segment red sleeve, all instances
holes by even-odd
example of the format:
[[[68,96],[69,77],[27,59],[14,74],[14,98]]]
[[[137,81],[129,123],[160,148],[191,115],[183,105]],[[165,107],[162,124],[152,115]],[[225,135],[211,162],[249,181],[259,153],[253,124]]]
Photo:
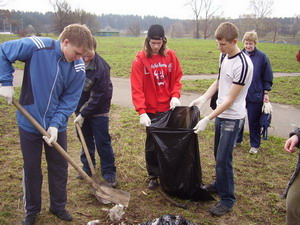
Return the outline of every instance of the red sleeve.
[[[140,114],[146,113],[145,97],[143,89],[144,81],[144,77],[143,73],[144,73],[143,69],[143,65],[138,57],[136,57],[132,64],[130,79],[131,83],[132,99],[133,105],[135,106],[135,110]]]
[[[172,82],[171,86],[172,88],[171,93],[171,97],[175,97],[180,98],[182,85],[180,81],[182,77],[183,76],[181,67],[178,59],[175,52],[171,50],[169,50],[171,54],[173,66],[172,77]]]

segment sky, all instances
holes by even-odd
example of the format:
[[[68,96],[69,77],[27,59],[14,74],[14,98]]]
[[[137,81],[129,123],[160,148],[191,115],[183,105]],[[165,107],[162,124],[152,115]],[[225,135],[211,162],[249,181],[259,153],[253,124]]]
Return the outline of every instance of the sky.
[[[192,7],[185,4],[189,0],[104,0],[66,0],[71,5],[73,10],[78,9],[78,8],[97,15],[106,14],[110,14],[133,15],[146,16],[148,15],[160,17],[167,17],[175,19],[193,19]],[[237,18],[243,14],[249,14],[251,13],[249,4],[250,0],[213,0],[214,7],[219,9],[215,15],[222,15],[227,18]],[[49,0],[0,0],[0,3],[6,2],[6,5],[0,7],[2,9],[25,11],[37,11],[43,13],[54,10]],[[274,1],[271,17],[293,17],[300,14],[300,0],[273,0]]]

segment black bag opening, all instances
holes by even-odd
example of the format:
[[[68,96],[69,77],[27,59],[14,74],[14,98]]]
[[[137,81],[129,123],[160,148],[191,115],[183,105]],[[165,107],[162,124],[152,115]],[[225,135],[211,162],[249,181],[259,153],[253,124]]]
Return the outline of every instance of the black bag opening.
[[[157,157],[158,164],[156,170],[157,171],[162,189],[169,195],[183,199],[190,199],[196,201],[205,201],[214,199],[206,190],[202,188],[202,174],[200,162],[200,157],[198,140],[198,136],[194,133],[193,128],[199,121],[200,113],[197,107],[188,107],[180,106],[168,111],[153,119],[150,127],[147,127],[147,133],[149,140],[154,146],[153,150]]]

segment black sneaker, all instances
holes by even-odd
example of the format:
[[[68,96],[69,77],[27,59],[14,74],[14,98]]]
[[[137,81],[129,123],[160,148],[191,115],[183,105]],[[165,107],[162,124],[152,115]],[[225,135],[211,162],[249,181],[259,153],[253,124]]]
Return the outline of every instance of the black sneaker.
[[[204,185],[203,188],[204,189],[211,194],[218,194],[218,192],[215,186],[213,185],[215,184],[206,184],[208,185]]]
[[[153,178],[149,180],[148,188],[152,190],[157,189],[159,185],[157,179],[155,178]]]
[[[72,217],[69,213],[69,212],[65,210],[57,211],[52,211],[50,208],[50,212],[54,215],[56,216],[60,219],[66,221],[72,221],[73,218]]]
[[[29,214],[31,215],[26,215],[23,220],[22,223],[22,225],[34,225],[35,223],[36,218],[36,214]]]
[[[117,181],[113,178],[107,178],[109,179],[105,179],[107,183],[110,187],[115,188],[117,187]]]
[[[209,210],[209,212],[213,215],[217,216],[221,216],[231,211],[233,209],[229,207],[224,205],[220,202],[218,202],[214,207]]]

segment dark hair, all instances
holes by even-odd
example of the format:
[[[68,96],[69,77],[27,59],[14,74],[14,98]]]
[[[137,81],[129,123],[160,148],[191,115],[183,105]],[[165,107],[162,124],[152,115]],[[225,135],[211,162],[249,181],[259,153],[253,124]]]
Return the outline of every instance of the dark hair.
[[[146,55],[146,57],[151,57],[152,51],[152,49],[149,42],[150,42],[151,39],[147,36],[145,39],[144,44],[144,48]],[[166,52],[166,50],[167,38],[165,37],[162,39],[163,43],[159,51],[159,54],[163,56],[165,56]]]

